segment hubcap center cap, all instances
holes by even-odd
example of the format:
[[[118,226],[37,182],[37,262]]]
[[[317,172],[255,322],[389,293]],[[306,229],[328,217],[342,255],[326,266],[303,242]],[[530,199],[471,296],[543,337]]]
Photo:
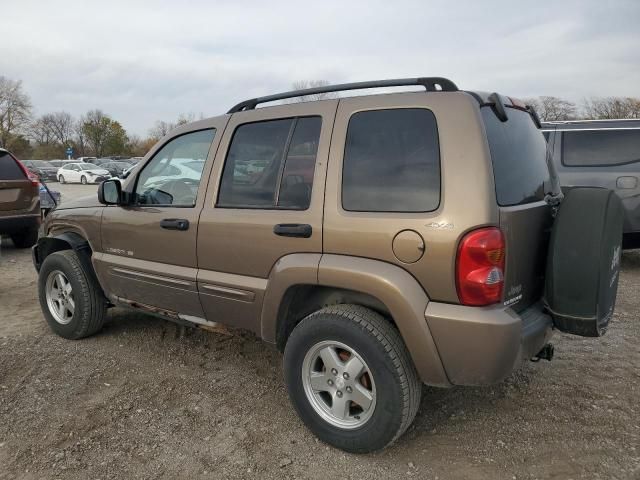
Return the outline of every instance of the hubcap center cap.
[[[340,389],[344,388],[345,384],[345,382],[343,378],[339,377],[337,377],[335,381],[335,384],[338,389]]]

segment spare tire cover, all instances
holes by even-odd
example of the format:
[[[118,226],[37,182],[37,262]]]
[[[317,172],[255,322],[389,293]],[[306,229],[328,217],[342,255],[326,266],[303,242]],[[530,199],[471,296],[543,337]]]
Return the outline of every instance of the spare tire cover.
[[[580,187],[568,190],[553,225],[548,255],[545,285],[545,302],[556,327],[564,332],[582,336],[594,337],[603,335],[612,317],[616,299],[622,247],[622,231],[624,214],[621,202],[615,193],[609,189]]]

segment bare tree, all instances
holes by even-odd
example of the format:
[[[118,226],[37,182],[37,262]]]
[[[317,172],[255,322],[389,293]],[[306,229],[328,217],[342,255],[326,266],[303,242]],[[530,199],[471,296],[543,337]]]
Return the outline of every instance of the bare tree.
[[[569,101],[557,97],[549,96],[541,96],[536,98],[526,99],[525,102],[533,107],[543,121],[552,121],[571,120],[576,118],[577,108],[575,104]]]
[[[172,130],[176,127],[176,123],[168,122],[161,120],[157,120],[154,125],[149,131],[149,136],[157,140],[165,136]]]
[[[61,111],[46,115],[51,126],[53,134],[58,142],[65,147],[69,145],[73,132],[74,118],[67,112]]]
[[[640,118],[640,99],[629,97],[594,97],[584,100],[583,108],[586,118],[593,119],[617,119]]]
[[[47,115],[45,115],[36,119],[29,125],[28,132],[30,138],[38,145],[51,145],[54,141],[55,137],[50,123],[48,120]]]
[[[301,96],[291,99],[290,103],[295,103],[319,100],[339,98],[339,94],[336,92],[331,92],[327,93],[321,93]],[[298,90],[322,87],[330,85],[330,82],[326,80],[299,80],[292,83],[292,90]]]
[[[9,146],[10,140],[16,135],[23,132],[28,128],[31,118],[32,105],[28,96],[22,89],[22,81],[15,81],[0,75],[0,146]]]

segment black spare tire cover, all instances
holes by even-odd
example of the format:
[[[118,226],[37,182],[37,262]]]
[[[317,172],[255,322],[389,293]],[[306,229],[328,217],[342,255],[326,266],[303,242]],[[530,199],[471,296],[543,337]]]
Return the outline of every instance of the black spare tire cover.
[[[615,193],[609,189],[580,187],[568,190],[555,220],[551,236],[547,264],[545,287],[545,301],[556,327],[564,332],[582,336],[595,337],[603,335],[612,317],[616,299],[622,247],[622,231],[624,214],[621,202]]]

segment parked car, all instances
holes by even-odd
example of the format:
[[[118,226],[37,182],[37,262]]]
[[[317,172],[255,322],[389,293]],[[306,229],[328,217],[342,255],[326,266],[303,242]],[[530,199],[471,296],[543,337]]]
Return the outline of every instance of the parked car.
[[[96,157],[88,156],[82,156],[84,157],[80,157],[73,162],[93,163],[97,159]]]
[[[222,323],[252,331],[284,352],[284,374],[290,400],[304,423],[322,440],[350,452],[367,452],[388,446],[409,427],[419,407],[422,386],[484,385],[502,381],[526,359],[552,359],[552,328],[584,336],[602,336],[613,314],[619,271],[623,213],[615,193],[605,189],[577,188],[563,196],[553,170],[548,169],[545,141],[534,113],[520,101],[493,93],[460,91],[450,79],[416,78],[321,87],[256,98],[239,103],[228,114],[180,126],[152,150],[124,181],[108,180],[99,185],[97,198],[64,203],[49,215],[34,254],[40,302],[47,323],[56,334],[72,340],[100,331],[109,307],[118,305],[207,329]],[[316,93],[407,85],[424,87],[427,92],[408,92],[287,104],[255,109],[258,104]]]
[[[23,160],[22,163],[28,170],[36,175],[40,180],[45,181],[57,181],[57,177],[56,174],[59,167],[57,167],[50,163],[46,161],[42,160]]]
[[[129,169],[132,166],[126,162],[114,161],[110,161],[112,162],[107,162],[100,165],[100,167],[108,171],[111,177],[117,177],[122,178],[125,170]]]
[[[37,240],[41,217],[39,195],[39,182],[37,177],[26,169],[9,151],[0,148],[0,235],[9,235],[17,248],[25,248],[33,246]]]
[[[601,187],[614,190],[621,199],[625,210],[624,235],[623,247],[628,248],[640,248],[640,119],[633,120],[586,120],[551,122],[543,123],[543,131],[548,141],[554,164],[564,189],[580,186]]]
[[[53,208],[60,204],[62,197],[61,193],[51,188],[47,184],[40,183],[39,188],[40,205],[43,218],[47,216]]]
[[[87,163],[90,163],[94,165],[102,167],[104,164],[113,162],[114,161],[110,158],[106,157],[104,158],[100,158],[94,159]]]
[[[79,161],[73,160],[49,160],[48,163],[59,169],[61,167],[68,164],[72,163],[76,163]]]
[[[58,168],[57,177],[60,183],[80,183],[84,184],[91,183],[99,183],[109,178],[109,171],[96,165],[84,163],[70,163]]]

